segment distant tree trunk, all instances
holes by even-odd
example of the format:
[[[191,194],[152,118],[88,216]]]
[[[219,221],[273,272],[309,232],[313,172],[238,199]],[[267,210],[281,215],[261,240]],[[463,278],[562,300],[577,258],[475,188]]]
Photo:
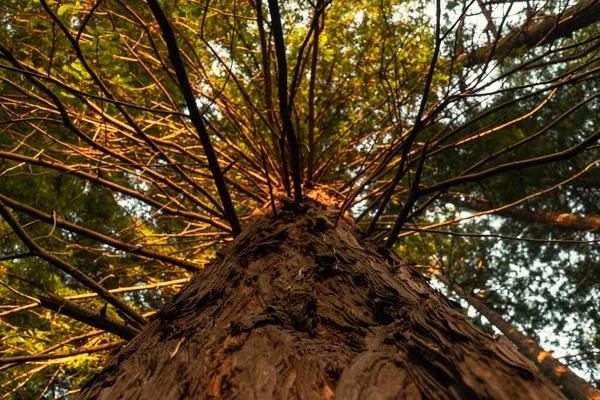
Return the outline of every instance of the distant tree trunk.
[[[174,399],[240,398],[249,399],[385,399],[563,399],[561,392],[540,374],[532,363],[520,354],[506,339],[489,336],[474,326],[440,293],[429,286],[425,278],[386,249],[380,248],[365,236],[349,218],[343,216],[335,226],[339,209],[322,198],[318,202],[307,198],[302,206],[281,202],[276,220],[271,217],[270,209],[263,210],[232,243],[218,253],[218,258],[197,275],[103,370],[82,389],[80,399]]]
[[[493,213],[495,214],[506,217],[541,225],[561,227],[565,229],[583,231],[596,231],[600,229],[600,216],[596,215],[588,216],[575,215],[577,214],[526,210],[508,208]],[[462,200],[455,198],[448,199],[452,204],[477,211],[486,211],[493,210],[495,207],[484,201],[472,199],[466,200]]]
[[[556,382],[564,387],[565,391],[572,395],[577,399],[588,400],[600,400],[600,390],[596,389],[569,369],[568,367],[555,358],[548,352],[538,345],[536,341],[528,337],[507,321],[503,319],[501,315],[480,300],[471,296],[466,295],[463,290],[459,285],[450,282],[444,277],[438,276],[444,283],[457,293],[484,316],[506,336],[509,340],[513,342],[522,353],[537,364],[541,372],[548,376]]]
[[[526,47],[532,48],[549,43],[559,38],[572,36],[575,32],[600,21],[600,2],[596,0],[582,0],[558,15],[546,15],[539,13],[531,18],[522,26],[514,28],[497,41],[486,46],[474,50],[469,53],[459,55],[458,61],[466,60],[466,66],[473,66],[486,62],[490,59],[501,59],[508,56],[510,52]]]

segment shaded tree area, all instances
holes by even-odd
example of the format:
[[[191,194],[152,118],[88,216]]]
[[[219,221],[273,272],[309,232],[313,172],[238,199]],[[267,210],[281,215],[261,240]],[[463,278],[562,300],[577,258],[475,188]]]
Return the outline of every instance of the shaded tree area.
[[[0,393],[11,398],[120,398],[294,397],[321,398],[598,398],[600,357],[599,261],[600,203],[599,159],[600,3],[594,0],[563,2],[408,1],[404,3],[235,1],[0,0],[0,244]]]

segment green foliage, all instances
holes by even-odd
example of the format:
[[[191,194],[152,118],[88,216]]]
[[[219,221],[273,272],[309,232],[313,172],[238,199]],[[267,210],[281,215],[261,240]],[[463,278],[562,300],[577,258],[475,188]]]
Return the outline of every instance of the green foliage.
[[[53,216],[44,222],[23,207],[10,206],[15,217],[35,242],[108,288],[125,290],[120,296],[139,313],[155,313],[182,285],[136,290],[143,286],[190,277],[181,262],[204,266],[231,237],[220,196],[208,167],[205,150],[192,123],[163,37],[147,3],[129,0],[100,1],[84,0],[38,1],[0,0],[0,195]],[[466,3],[448,1],[443,10],[437,39],[435,8],[423,1],[355,2],[280,3],[288,67],[288,106],[300,147],[303,178],[307,177],[311,156],[314,164],[314,182],[346,206],[367,229],[400,167],[400,178],[371,235],[382,240],[414,194],[414,179],[422,191],[450,179],[557,152],[577,145],[599,129],[597,24],[547,45],[516,47],[508,56],[490,53],[494,38],[475,3],[463,14]],[[600,327],[598,233],[494,214],[452,222],[476,212],[457,202],[477,199],[497,207],[540,193],[513,209],[597,216],[600,193],[597,166],[575,179],[565,182],[598,159],[598,145],[591,145],[575,156],[525,169],[511,169],[443,189],[435,199],[417,193],[395,249],[404,257],[416,261],[424,273],[440,271],[492,306],[524,332],[560,354],[586,353],[569,359],[577,371],[598,382]],[[289,149],[278,139],[284,136],[278,105],[278,72],[271,21],[266,3],[218,1],[160,2],[172,25],[190,82],[237,212],[242,222],[270,201],[271,191],[281,194],[289,177]],[[37,307],[35,297],[47,290],[65,297],[91,293],[81,283],[37,257],[14,257],[30,251],[5,222],[0,220],[0,306],[0,357],[37,354],[57,344],[56,353],[118,341],[114,335],[103,332],[67,343],[68,339],[91,334],[92,327]],[[0,390],[17,398],[60,397],[81,386],[109,355],[103,352],[51,361],[29,362],[8,368],[0,365]],[[505,33],[527,21],[526,8],[494,4],[493,23]],[[76,301],[96,311],[106,303],[95,296]],[[470,309],[464,312],[490,334],[495,329]],[[91,235],[56,225],[56,218],[87,228]],[[545,13],[564,12],[562,2],[544,2]],[[171,261],[140,254],[139,249],[158,253]],[[104,237],[122,241],[122,249],[108,243]],[[319,44],[313,65],[315,28]],[[438,38],[440,51],[430,75]],[[315,22],[317,5],[326,6]],[[596,242],[564,243],[564,239]],[[111,305],[107,314],[119,319]]]

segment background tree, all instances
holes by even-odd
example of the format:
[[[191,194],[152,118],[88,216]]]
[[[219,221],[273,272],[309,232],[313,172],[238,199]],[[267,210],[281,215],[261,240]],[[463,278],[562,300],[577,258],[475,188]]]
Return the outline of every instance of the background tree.
[[[555,357],[597,386],[600,330],[598,247],[598,112],[600,3],[594,0],[575,2],[469,2],[339,3],[321,0],[305,4],[249,1],[173,2],[114,0],[0,0],[0,127],[1,295],[0,323],[2,350],[0,387],[7,398],[66,397],[78,391],[112,351],[138,335],[149,318],[164,322],[193,302],[200,322],[216,309],[236,309],[218,301],[226,293],[250,304],[243,289],[201,286],[229,278],[232,258],[247,266],[260,253],[227,256],[233,247],[257,245],[264,257],[281,251],[272,242],[300,251],[294,238],[275,229],[304,207],[315,210],[314,195],[328,207],[304,217],[307,226],[326,231],[332,248],[344,252],[344,226],[396,273],[372,272],[388,285],[383,292],[358,290],[378,280],[358,279],[364,265],[346,266],[354,281],[336,287],[363,307],[367,317],[345,316],[354,323],[342,323],[320,306],[326,284],[314,283],[314,299],[302,291],[283,314],[311,315],[312,303],[320,304],[314,321],[283,321],[276,306],[271,316],[254,315],[249,327],[273,324],[273,318],[319,339],[330,338],[317,327],[334,326],[331,331],[367,337],[366,325],[381,328],[392,337],[400,316],[397,285],[407,279],[415,282],[411,291],[427,293],[440,314],[450,315],[451,303],[431,291],[413,268],[485,304],[529,337],[556,351]],[[281,271],[326,282],[336,277],[337,254],[312,244],[311,258],[324,270],[304,271],[300,265],[283,265]],[[412,378],[420,389],[448,374],[457,389],[447,397],[467,396],[465,375],[444,370],[434,354],[421,357],[432,362]],[[369,395],[368,389],[347,384],[362,369],[342,368],[350,362],[341,358],[320,387],[325,398],[336,388]],[[410,267],[362,238],[348,217],[352,216],[370,238],[413,262]],[[160,330],[172,342],[177,361],[195,346]],[[557,395],[533,374],[530,389],[546,398]],[[452,327],[414,323],[409,330],[419,327],[451,335]],[[471,309],[463,311],[491,334],[495,329]],[[201,271],[174,304],[164,306],[197,271]],[[453,315],[462,335],[471,330]],[[309,281],[291,280],[305,291]],[[478,333],[472,341],[490,346]],[[189,294],[195,289],[207,296],[195,298]],[[264,216],[250,221],[258,208]]]

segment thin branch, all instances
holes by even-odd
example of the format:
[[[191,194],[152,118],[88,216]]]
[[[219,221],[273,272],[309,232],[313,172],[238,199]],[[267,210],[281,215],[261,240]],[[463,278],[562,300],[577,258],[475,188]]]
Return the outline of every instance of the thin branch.
[[[438,234],[460,237],[469,237],[492,238],[520,241],[538,243],[552,243],[575,244],[588,244],[600,242],[600,239],[584,240],[560,239],[551,239],[531,238],[497,234],[475,233],[459,232],[417,228],[402,228],[399,230],[413,233],[416,232],[420,232]]]
[[[412,130],[408,133],[405,141],[402,145],[402,153],[399,166],[393,180],[380,204],[378,209],[367,230],[367,234],[372,233],[379,218],[384,211],[396,187],[406,172],[405,165],[413,143],[417,135],[425,128],[422,120],[430,90],[436,65],[438,60],[441,43],[440,33],[441,31],[441,5],[440,0],[436,0],[436,16],[435,39],[435,46],[434,51],[427,75],[423,94],[419,108]]]
[[[315,145],[314,141],[315,121],[315,91],[317,70],[319,43],[319,38],[320,30],[322,29],[317,18],[314,35],[310,73],[308,100],[308,144],[307,167],[307,179],[310,183],[313,181]],[[323,0],[317,0],[317,8],[322,7]]]
[[[544,16],[541,20],[530,18],[523,26],[515,28],[502,38],[487,46],[459,56],[457,61],[466,60],[469,67],[489,60],[492,49],[494,53],[493,58],[504,58],[511,52],[523,47],[531,48],[549,43],[559,38],[571,36],[575,32],[600,21],[600,2],[596,0],[582,0],[561,14]]]
[[[126,340],[131,340],[139,333],[138,329],[118,321],[105,314],[102,310],[98,311],[89,308],[73,302],[53,293],[47,292],[43,295],[38,295],[39,300],[42,307],[64,315],[91,326],[114,334]]]
[[[411,187],[409,196],[406,202],[402,208],[388,236],[386,247],[391,248],[395,242],[402,227],[406,221],[409,214],[412,209],[414,204],[419,197],[419,184],[424,167],[424,163],[426,156],[429,142],[426,142],[422,150],[422,152],[413,183]]]
[[[145,285],[125,287],[123,287],[108,290],[112,293],[126,293],[159,288],[171,286],[182,285],[188,282],[189,278],[183,278],[174,280]],[[11,315],[16,313],[35,308],[41,306],[37,300],[36,302],[17,307],[4,312],[0,313],[0,317]],[[86,293],[84,294],[72,295],[63,297],[67,300],[80,300],[98,297],[98,293]]]
[[[284,131],[287,138],[290,151],[290,155],[292,179],[294,187],[294,197],[297,202],[302,202],[302,191],[301,170],[300,155],[298,142],[290,115],[288,105],[288,99],[287,92],[288,88],[287,75],[287,64],[286,51],[281,22],[281,17],[279,11],[278,0],[268,0],[272,27],[275,43],[278,71],[278,93],[280,114],[282,121]]]
[[[60,218],[56,218],[52,215],[45,213],[0,194],[0,200],[10,207],[47,223],[52,224],[62,229],[99,241],[117,249],[153,260],[161,261],[181,267],[192,272],[198,272],[200,269],[196,264],[170,256],[151,250],[146,249],[138,245],[123,242],[90,229],[83,227]]]
[[[505,172],[523,169],[569,159],[574,157],[588,149],[588,146],[592,145],[600,139],[600,129],[576,145],[562,151],[542,156],[519,161],[501,164],[497,166],[480,172],[453,178],[447,180],[421,189],[421,195],[425,195],[439,191],[443,191],[453,186],[466,183],[477,182],[490,177],[498,175]]]
[[[28,247],[31,252],[68,274],[87,287],[98,294],[101,297],[134,320],[140,325],[144,325],[146,322],[145,318],[131,308],[124,302],[78,269],[61,259],[47,252],[34,241],[28,235],[20,224],[12,215],[9,209],[1,199],[0,201],[0,214],[6,221],[24,244]]]
[[[49,354],[41,354],[0,358],[0,365],[12,363],[16,363],[37,362],[71,357],[83,354],[90,354],[103,351],[117,349],[126,343],[122,341],[115,342],[109,343],[103,345],[88,347],[83,347],[73,351]]]
[[[208,163],[208,167],[211,172],[225,211],[225,215],[235,235],[239,234],[242,230],[238,219],[223,175],[220,168],[211,140],[204,123],[196,102],[196,98],[192,89],[177,43],[173,29],[168,19],[164,13],[157,0],[147,0],[149,5],[155,18],[158,23],[169,52],[169,57],[177,76],[181,92],[185,100],[190,114],[190,118],[196,130],[202,144]]]

